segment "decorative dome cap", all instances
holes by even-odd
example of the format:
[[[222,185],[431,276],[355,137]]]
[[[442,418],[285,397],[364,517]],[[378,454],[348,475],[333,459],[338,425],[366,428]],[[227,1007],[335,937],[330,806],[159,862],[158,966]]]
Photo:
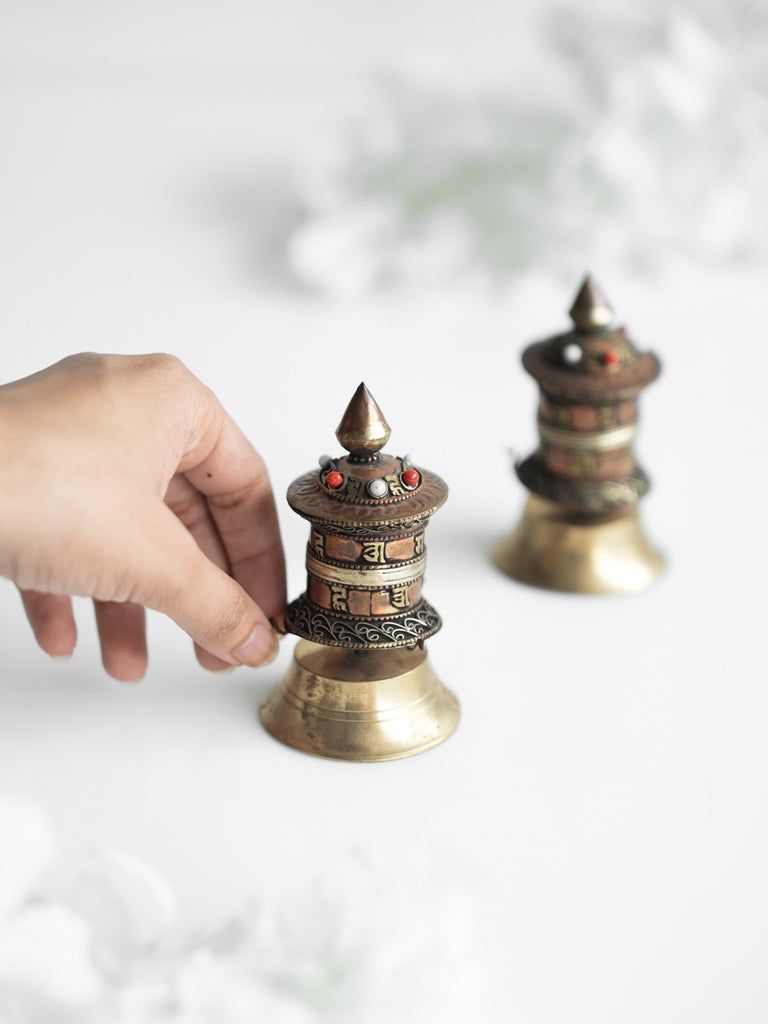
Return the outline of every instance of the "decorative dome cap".
[[[361,383],[348,405],[336,432],[336,436],[339,442],[350,454],[350,462],[366,462],[371,460],[388,441],[391,433],[390,428],[380,408],[364,383]]]
[[[589,333],[603,330],[609,327],[613,320],[613,310],[605,296],[591,275],[587,275],[584,280],[570,310],[569,314],[575,325],[581,331]]]
[[[652,352],[640,353],[630,339],[625,327],[613,325],[613,309],[604,294],[591,275],[586,275],[569,312],[575,328],[533,344],[525,349],[522,359],[524,367],[547,392],[577,401],[595,402],[616,400],[634,394],[655,379],[660,371],[659,361]]]
[[[338,457],[324,456],[320,459],[320,470],[311,471],[293,482],[288,489],[288,503],[294,511],[316,524],[328,523],[340,530],[359,531],[381,529],[395,522],[404,527],[428,518],[445,502],[448,488],[438,475],[413,465],[409,456],[392,456],[380,450],[390,437],[390,428],[380,408],[365,385],[361,382],[347,407],[336,432],[337,439],[349,454]]]

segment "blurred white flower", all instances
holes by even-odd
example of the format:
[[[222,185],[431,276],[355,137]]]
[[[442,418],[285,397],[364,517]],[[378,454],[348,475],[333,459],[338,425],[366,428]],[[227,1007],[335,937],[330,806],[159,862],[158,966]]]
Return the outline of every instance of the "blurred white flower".
[[[160,943],[171,934],[176,919],[176,899],[170,885],[144,862],[123,852],[105,849],[94,854],[82,865],[63,897],[69,907],[89,922],[98,948],[110,955],[115,962],[124,964]]]
[[[207,940],[208,957],[194,961],[207,964],[207,986],[228,976],[231,991],[244,1001],[264,998],[264,990],[285,999],[280,1011],[291,1024],[300,1006],[305,1016],[295,1020],[344,1024],[416,1024],[435,1015],[448,1022],[482,1018],[481,1008],[487,993],[487,980],[479,951],[470,886],[459,875],[426,853],[421,859],[410,857],[395,865],[380,864],[375,856],[349,856],[336,865],[332,877],[310,878],[289,896],[282,894],[249,909],[229,930]]]
[[[47,819],[37,805],[25,799],[7,796],[0,798],[0,919],[19,907],[33,891],[43,875],[53,862],[55,850],[53,831]]]
[[[380,256],[392,243],[394,232],[394,218],[385,208],[370,204],[359,203],[342,209],[332,216],[319,216],[298,229],[289,240],[289,259],[295,273],[307,284],[340,296],[360,293],[370,287],[382,273],[383,266]]]
[[[482,1018],[488,985],[474,920],[472,887],[461,873],[431,851],[390,863],[372,855],[351,855],[333,861],[333,869],[311,875],[288,891],[266,891],[235,918],[201,934],[185,932],[177,921],[174,893],[166,881],[145,863],[120,851],[104,851],[89,858],[55,894],[36,891],[42,871],[51,866],[53,840],[44,815],[27,801],[0,800],[0,821],[13,841],[2,844],[5,865],[4,914],[0,919],[0,1024],[222,1024],[415,1024],[436,1017],[448,1023]]]
[[[320,1018],[299,995],[277,989],[264,979],[257,964],[250,970],[244,970],[238,962],[230,958],[217,956],[206,950],[197,950],[180,965],[176,988],[178,1002],[184,1022],[190,1024],[251,1024],[262,1021],[271,1024],[319,1024]]]
[[[29,1015],[21,1020],[37,1020],[37,1013],[47,1008],[50,1013],[55,1007],[63,1011],[85,1007],[93,1003],[102,991],[102,980],[95,966],[90,931],[85,923],[64,907],[49,903],[33,903],[19,910],[0,925],[0,991],[4,998]]]
[[[305,179],[304,202],[310,213],[289,242],[289,259],[297,278],[334,295],[354,294],[396,281],[420,284],[478,273],[503,280],[537,263],[572,274],[597,263],[617,262],[631,268],[662,266],[665,260],[712,261],[768,257],[768,235],[755,227],[768,216],[768,84],[764,70],[768,48],[768,9],[743,9],[738,17],[700,0],[682,12],[651,0],[641,8],[627,3],[562,8],[544,6],[538,22],[521,12],[521,60],[513,59],[508,87],[471,88],[462,69],[451,76],[430,62],[389,78],[355,126]]]

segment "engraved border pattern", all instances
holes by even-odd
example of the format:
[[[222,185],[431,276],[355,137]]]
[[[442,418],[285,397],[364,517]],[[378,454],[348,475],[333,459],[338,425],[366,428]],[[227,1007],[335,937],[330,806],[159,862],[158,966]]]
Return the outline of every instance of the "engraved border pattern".
[[[287,606],[285,617],[286,630],[304,638],[324,645],[358,649],[387,648],[409,646],[434,634],[441,628],[442,621],[438,613],[425,600],[402,616],[375,622],[368,619],[343,618],[334,616],[316,606],[303,595]]]
[[[318,481],[316,472],[312,471],[295,480],[288,488],[287,499],[291,508],[305,519],[322,526],[332,525],[337,530],[350,534],[407,530],[411,525],[427,519],[443,505],[447,497],[448,489],[442,479],[427,470],[422,470],[422,483],[418,489],[390,502],[363,504],[345,502],[326,494]]]
[[[636,467],[635,474],[620,481],[572,481],[552,475],[539,461],[535,454],[515,465],[518,478],[528,490],[548,500],[592,512],[597,512],[634,504],[651,486],[642,470]]]

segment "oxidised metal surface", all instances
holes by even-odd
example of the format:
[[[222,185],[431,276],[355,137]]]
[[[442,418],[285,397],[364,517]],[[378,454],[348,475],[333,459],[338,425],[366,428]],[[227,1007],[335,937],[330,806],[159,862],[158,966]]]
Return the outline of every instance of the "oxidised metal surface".
[[[612,309],[590,276],[584,282],[571,309],[576,329],[531,345],[523,352],[523,366],[538,382],[541,392],[538,413],[539,449],[516,467],[521,482],[533,493],[577,512],[621,511],[622,507],[633,505],[649,486],[647,475],[637,466],[633,447],[637,421],[637,395],[660,371],[659,360],[651,353],[640,353],[623,328],[611,327]]]
[[[447,497],[448,489],[442,479],[426,470],[418,469],[423,479],[421,484],[415,491],[407,491],[401,484],[402,460],[382,455],[379,460],[362,466],[353,464],[346,458],[335,459],[331,465],[344,476],[344,483],[338,492],[332,491],[322,483],[327,473],[312,471],[300,477],[289,486],[287,494],[288,503],[293,510],[312,523],[325,524],[346,533],[362,534],[379,531],[389,532],[428,518],[441,507]],[[376,500],[366,493],[366,484],[373,479],[385,479],[390,490],[385,498]]]
[[[349,615],[337,614],[314,603],[305,594],[288,606],[286,613],[286,628],[297,635],[325,645],[367,650],[410,646],[423,641],[434,634],[441,628],[442,622],[436,611],[423,599],[411,609],[399,615],[373,616],[353,618]]]
[[[301,638],[292,668],[262,710],[262,720],[273,736],[292,747],[324,757],[364,761],[388,760],[425,750],[452,734],[459,720],[458,702],[433,675],[422,643],[441,628],[441,618],[421,594],[427,558],[425,534],[429,519],[445,502],[449,490],[439,476],[412,464],[408,458],[385,454],[378,449],[390,437],[385,418],[364,385],[359,386],[336,433],[349,455],[322,458],[320,469],[300,476],[288,489],[288,505],[312,524],[306,556],[307,584],[305,592],[287,606],[285,628]]]
[[[361,383],[345,413],[336,435],[349,450],[349,455],[325,460],[319,470],[303,474],[288,487],[288,505],[313,524],[306,556],[307,591],[289,605],[285,616],[286,630],[313,642],[354,649],[367,649],[408,646],[421,642],[438,631],[442,621],[420,593],[426,564],[425,530],[429,519],[445,502],[449,490],[439,476],[411,464],[408,459],[379,452],[375,447],[389,437],[389,427],[369,391]],[[418,482],[408,485],[407,481],[415,473]]]
[[[540,443],[536,451],[515,466],[519,479],[532,494],[519,528],[495,551],[494,559],[503,571],[517,579],[537,586],[580,592],[623,592],[642,588],[659,573],[664,560],[644,538],[637,519],[637,503],[649,487],[648,477],[636,462],[637,394],[658,376],[661,367],[655,354],[639,352],[623,327],[612,327],[613,309],[590,276],[584,282],[570,310],[575,329],[528,346],[522,356],[523,365],[540,386],[537,423]]]

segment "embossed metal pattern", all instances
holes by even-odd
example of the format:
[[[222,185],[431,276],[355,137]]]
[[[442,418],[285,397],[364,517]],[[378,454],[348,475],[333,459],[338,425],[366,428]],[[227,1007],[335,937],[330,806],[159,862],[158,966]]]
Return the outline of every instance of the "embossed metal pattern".
[[[405,531],[391,527],[395,531],[383,535],[378,533],[353,536],[332,532],[335,527],[312,525],[306,556],[307,582],[306,595],[311,604],[322,613],[376,621],[392,618],[419,606],[423,576],[426,568],[425,523],[421,522]],[[401,639],[414,639],[410,633],[403,633]],[[307,639],[318,639],[314,634]]]
[[[377,618],[395,614],[417,605],[421,597],[422,576],[387,586],[366,586],[330,581],[308,574],[307,593],[310,599],[320,607],[352,616]]]
[[[351,535],[346,530],[343,534],[328,531],[314,524],[311,529],[308,549],[316,556],[331,564],[343,566],[390,564],[398,564],[418,558],[425,553],[424,524],[418,523],[407,531],[393,532],[393,527],[389,527],[386,538],[376,535],[367,538],[365,534]]]
[[[619,401],[611,401],[592,404],[559,400],[542,390],[539,403],[538,420],[566,430],[592,432],[617,428],[629,424],[635,424],[637,419],[637,402],[635,398],[625,398]]]
[[[516,471],[519,479],[529,491],[569,509],[593,513],[609,511],[613,508],[618,510],[622,507],[635,505],[640,497],[649,490],[649,481],[644,472],[635,465],[633,474],[620,480],[601,480],[590,478],[572,478],[550,472],[535,453],[516,465]]]
[[[595,401],[630,396],[651,383],[660,373],[660,362],[653,353],[646,353],[614,372],[601,373],[596,369],[590,374],[580,374],[554,357],[554,352],[571,343],[578,343],[584,337],[573,331],[567,335],[547,339],[529,346],[523,353],[522,362],[525,369],[551,395],[576,399],[588,398]],[[603,340],[616,343],[624,340],[620,332],[610,332]]]
[[[349,501],[327,493],[321,486],[318,473],[314,471],[304,474],[289,486],[287,497],[288,503],[293,510],[306,519],[316,524],[329,524],[358,535],[379,528],[392,531],[395,526],[404,526],[427,518],[440,508],[447,498],[448,488],[440,477],[426,470],[420,470],[422,481],[418,489],[380,501],[371,500]]]
[[[346,615],[335,614],[314,604],[305,594],[287,606],[285,618],[287,631],[309,640],[326,645],[356,649],[378,649],[410,646],[426,639],[437,632],[442,624],[439,614],[424,600],[415,607],[397,616],[379,619],[352,618]]]

